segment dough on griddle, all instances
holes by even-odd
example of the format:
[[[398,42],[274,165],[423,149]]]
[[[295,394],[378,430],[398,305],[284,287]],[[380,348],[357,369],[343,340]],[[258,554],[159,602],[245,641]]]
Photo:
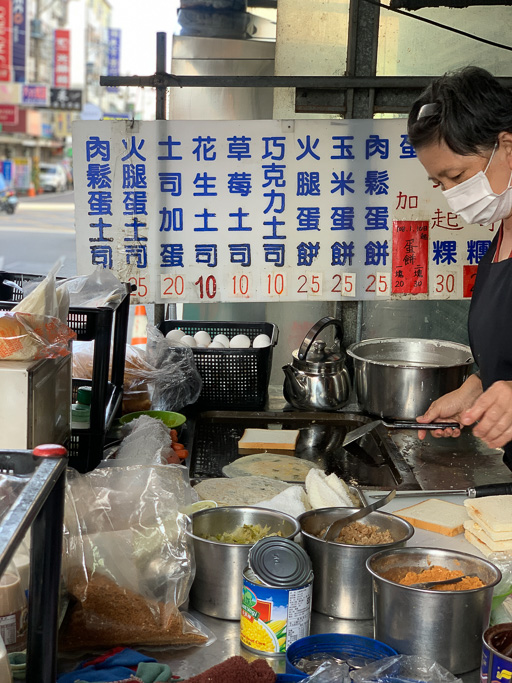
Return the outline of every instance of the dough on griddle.
[[[203,481],[196,485],[194,489],[202,500],[214,500],[219,505],[252,505],[273,497],[286,489],[291,485],[284,482],[269,478],[258,476],[244,476],[231,478],[214,478]]]
[[[309,461],[303,460],[293,456],[270,453],[262,453],[260,454],[254,454],[242,457],[223,467],[222,471],[225,476],[230,477],[239,477],[248,475],[263,476],[287,482],[298,483],[304,483],[308,472],[312,469],[321,469],[318,465]]]

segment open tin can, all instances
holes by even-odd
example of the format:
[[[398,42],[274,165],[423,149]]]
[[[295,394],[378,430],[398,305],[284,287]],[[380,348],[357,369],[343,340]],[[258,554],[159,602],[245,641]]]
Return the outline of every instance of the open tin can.
[[[309,635],[311,614],[313,573],[310,558],[301,546],[288,539],[272,536],[258,541],[249,552],[249,566],[243,571],[243,589],[241,615],[240,638],[242,645],[253,652],[270,656],[284,655],[288,646],[297,640]]]
[[[512,680],[512,623],[501,623],[487,629],[483,635],[483,646],[480,679],[481,683],[505,682]]]

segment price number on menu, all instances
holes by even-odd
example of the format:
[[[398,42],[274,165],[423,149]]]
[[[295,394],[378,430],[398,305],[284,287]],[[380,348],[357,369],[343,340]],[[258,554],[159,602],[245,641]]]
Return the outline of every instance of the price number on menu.
[[[438,272],[433,275],[431,288],[432,288],[431,296],[437,298],[456,298],[457,294],[458,282],[457,272],[449,271],[447,272]]]
[[[297,294],[301,295],[322,296],[322,273],[308,273],[298,275],[297,280]]]
[[[161,277],[161,294],[162,298],[166,298],[179,299],[185,297],[185,280],[183,276],[179,274],[174,275],[166,275]]]
[[[352,298],[356,296],[356,273],[350,272],[345,273],[335,274],[332,278],[331,293],[339,295],[343,297],[350,297]]]
[[[146,282],[146,276],[140,276],[138,277],[134,276],[127,278],[132,286],[132,290],[130,294],[133,297],[137,297],[138,299],[142,299],[148,295],[148,288]]]
[[[252,294],[252,281],[250,276],[245,273],[238,274],[230,276],[230,287],[232,296],[238,298],[251,298]]]
[[[267,297],[279,297],[287,294],[287,284],[285,274],[278,272],[280,273],[268,273],[263,276],[263,291]]]
[[[365,291],[376,296],[388,296],[390,293],[390,289],[391,277],[390,273],[382,272],[378,272],[367,275],[367,285]]]

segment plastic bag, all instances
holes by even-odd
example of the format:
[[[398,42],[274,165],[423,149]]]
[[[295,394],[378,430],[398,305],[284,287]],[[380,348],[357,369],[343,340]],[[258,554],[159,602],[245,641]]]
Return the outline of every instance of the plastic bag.
[[[27,361],[45,358],[56,358],[67,355],[71,352],[70,343],[76,336],[75,332],[58,318],[49,316],[10,312],[0,313],[0,360]]]
[[[25,294],[24,298],[12,309],[12,313],[21,313],[42,316],[48,316],[58,318],[62,323],[66,323],[69,310],[69,294],[64,290],[58,290],[56,276],[62,265],[63,262],[61,258],[52,268],[49,272],[47,276],[37,283],[34,282],[28,283],[24,290]]]
[[[490,622],[490,626],[506,621],[510,621],[510,615],[506,609],[504,613],[500,608],[502,604],[508,596],[512,594],[512,553],[505,551],[491,553],[488,557],[488,560],[498,567],[502,574],[500,582],[495,586],[493,591],[492,608]]]
[[[195,570],[191,542],[186,532],[188,518],[178,512],[178,508],[192,502],[192,490],[188,482],[185,467],[168,465],[151,467],[122,467],[97,469],[85,475],[69,472],[66,496],[64,546],[64,572],[68,591],[73,599],[61,629],[60,645],[63,650],[113,647],[119,645],[160,645],[181,647],[206,644],[209,637],[178,610],[188,597]]]
[[[458,678],[439,664],[423,657],[410,655],[398,655],[393,657],[383,658],[352,673],[352,680],[357,683],[462,683],[462,680]]]
[[[104,465],[124,466],[139,465],[168,464],[174,454],[170,430],[163,422],[146,415],[141,416],[123,427],[123,432],[127,432],[115,454],[115,459],[109,459]]]
[[[126,286],[109,270],[100,266],[87,276],[82,276],[71,278],[59,283],[58,291],[66,292],[69,297],[70,304],[75,307],[84,307],[88,308],[109,307],[115,308],[123,299],[126,293]]]

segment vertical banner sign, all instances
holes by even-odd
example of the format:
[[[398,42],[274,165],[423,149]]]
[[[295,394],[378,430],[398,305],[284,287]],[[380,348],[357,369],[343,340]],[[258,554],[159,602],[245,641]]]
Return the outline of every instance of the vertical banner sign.
[[[428,294],[428,222],[422,221],[393,221],[393,230],[392,272],[391,287],[392,293],[409,294]]]
[[[256,301],[312,301],[369,300],[404,297],[461,299],[470,295],[471,274],[465,267],[476,267],[489,246],[497,226],[467,226],[449,210],[439,189],[432,187],[408,140],[404,119],[387,120],[133,121],[78,121],[73,124],[77,265],[79,274],[89,273],[97,266],[112,269],[120,279],[136,285],[133,302],[178,303]]]
[[[109,28],[108,29],[107,37],[108,43],[107,76],[119,76],[120,70],[120,55],[121,29]],[[118,87],[111,86],[106,89],[110,92],[118,92]]]
[[[0,81],[12,81],[12,0],[0,0]]]
[[[14,81],[22,83],[26,81],[26,52],[27,48],[26,33],[26,0],[12,0],[12,44]]]
[[[55,29],[54,34],[54,87],[59,88],[69,88],[70,86],[70,35],[70,30],[66,29]]]

